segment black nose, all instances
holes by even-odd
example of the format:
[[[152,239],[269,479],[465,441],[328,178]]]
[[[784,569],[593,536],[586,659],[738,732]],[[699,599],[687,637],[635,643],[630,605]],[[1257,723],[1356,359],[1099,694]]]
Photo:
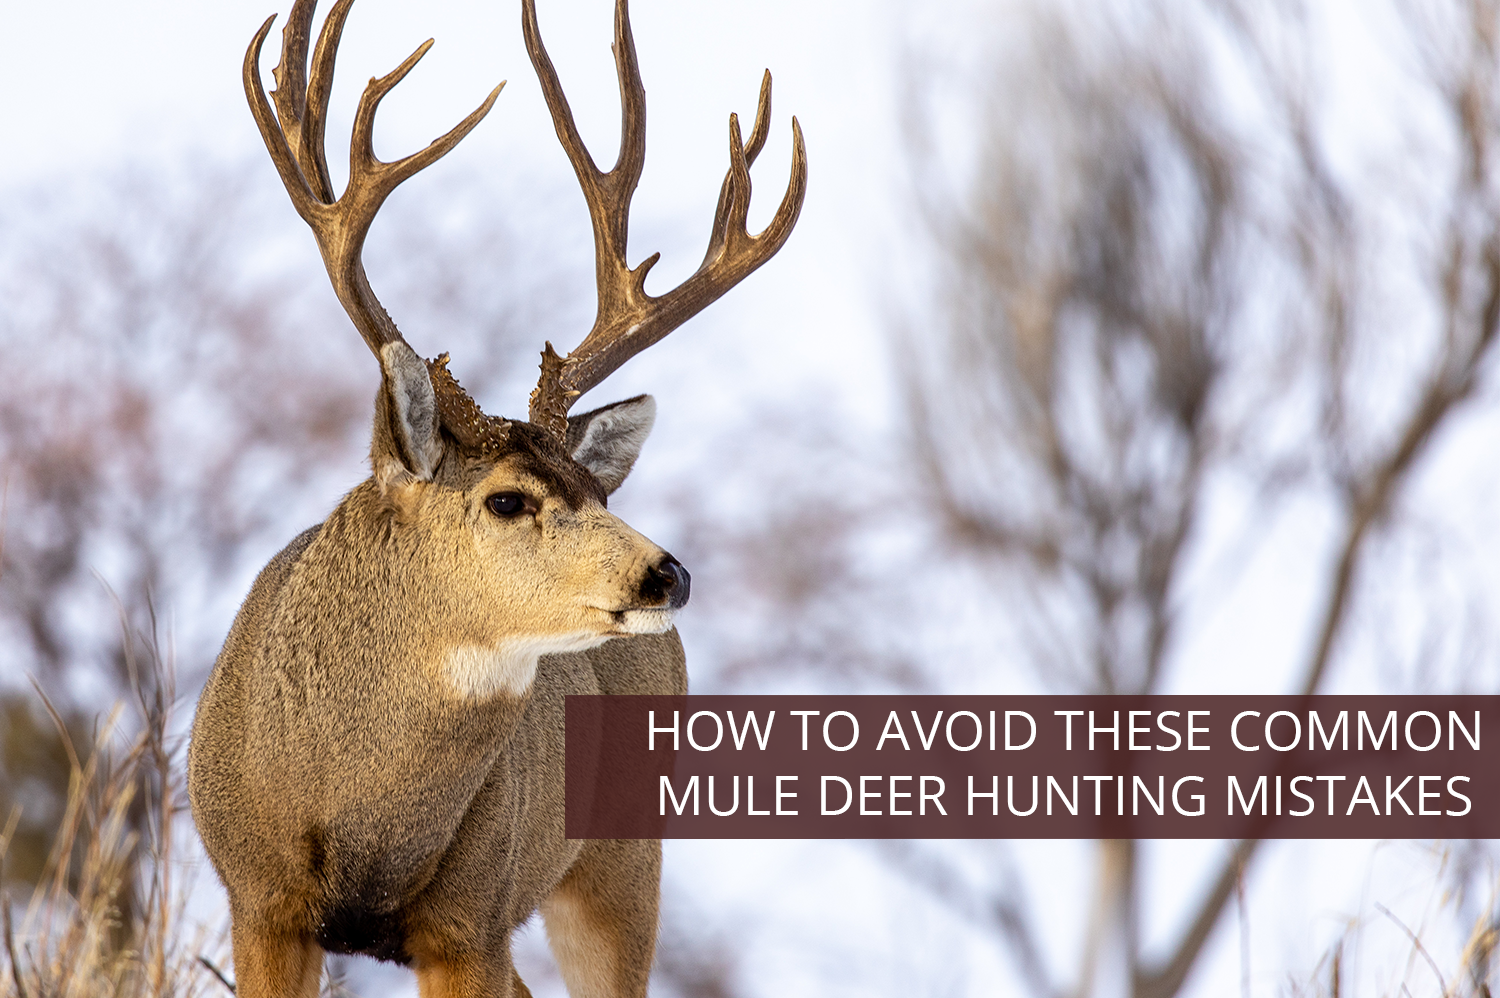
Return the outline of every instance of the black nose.
[[[665,601],[670,609],[679,609],[687,603],[689,597],[691,580],[688,571],[674,558],[667,554],[660,563],[649,568],[645,579],[641,587],[641,594],[644,599],[653,603]]]

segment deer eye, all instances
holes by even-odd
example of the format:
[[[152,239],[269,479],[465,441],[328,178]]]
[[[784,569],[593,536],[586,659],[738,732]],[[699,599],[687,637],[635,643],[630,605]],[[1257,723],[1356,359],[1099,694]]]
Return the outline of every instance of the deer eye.
[[[512,492],[502,492],[490,496],[486,501],[487,508],[497,516],[504,518],[512,517],[536,507],[523,494]]]

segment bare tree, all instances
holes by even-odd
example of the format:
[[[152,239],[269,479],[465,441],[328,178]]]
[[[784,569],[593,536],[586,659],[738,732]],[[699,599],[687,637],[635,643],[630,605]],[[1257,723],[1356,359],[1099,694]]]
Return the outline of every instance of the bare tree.
[[[259,376],[269,385],[296,373],[264,370],[279,352],[265,349],[276,301],[288,301],[279,275],[245,286],[230,233],[253,230],[252,200],[235,170],[180,187],[128,173],[99,188],[42,191],[10,210],[1,280],[6,304],[0,347],[0,372],[12,389],[0,398],[0,471],[6,494],[3,553],[0,557],[0,633],[4,633],[6,744],[0,763],[0,809],[20,808],[20,828],[10,847],[7,875],[26,882],[39,872],[67,794],[69,759],[25,677],[46,691],[75,744],[90,745],[94,717],[127,692],[127,662],[143,653],[133,635],[156,633],[154,606],[197,611],[192,585],[220,579],[238,567],[237,546],[275,520],[278,507],[254,473],[277,460],[284,435],[271,432],[284,422],[312,454],[337,450],[358,407],[348,384],[329,379],[321,392],[261,394],[250,387]],[[200,664],[209,634],[191,626],[176,630]]]
[[[1023,671],[1004,684],[1062,692],[1140,694],[1200,689],[1206,663],[1184,653],[1194,623],[1243,596],[1248,566],[1278,542],[1282,525],[1316,507],[1322,545],[1302,555],[1308,596],[1279,626],[1307,628],[1306,648],[1240,685],[1255,692],[1326,693],[1347,676],[1370,682],[1371,645],[1380,641],[1377,600],[1403,599],[1401,618],[1433,610],[1427,631],[1466,633],[1443,652],[1471,660],[1489,622],[1459,606],[1424,606],[1398,561],[1404,537],[1425,536],[1433,500],[1418,487],[1463,421],[1490,413],[1500,292],[1500,209],[1492,166],[1500,130],[1495,3],[1461,0],[1437,9],[1396,7],[1403,141],[1377,171],[1335,167],[1316,13],[1297,4],[1037,5],[1007,27],[1007,55],[970,78],[917,55],[906,118],[918,214],[930,237],[929,281],[896,337],[895,371],[906,402],[906,439],[855,443],[826,412],[795,420],[773,443],[802,473],[791,485],[758,454],[741,450],[739,468],[770,501],[750,510],[683,503],[712,542],[692,555],[745,584],[715,603],[703,583],[710,683],[737,688],[795,674],[803,685],[932,691],[974,688],[975,678],[955,668],[950,635],[995,632]],[[1036,878],[1004,843],[882,845],[878,860],[1005,954],[1019,981],[1034,995],[1121,993],[1157,998],[1180,994],[1226,913],[1253,887],[1259,841],[1225,843],[1194,897],[1173,900],[1169,931],[1147,930],[1147,911],[1165,904],[1142,843],[1108,840],[1092,847],[1091,894],[1063,933],[1026,889]],[[1469,946],[1464,989],[1487,986],[1490,948]],[[1487,866],[1469,861],[1445,869],[1472,899]],[[1394,671],[1397,689],[1435,680],[1409,660]],[[1463,908],[1469,923],[1494,924],[1493,897]]]
[[[1100,31],[1043,16],[1031,59],[1002,78],[978,125],[981,145],[971,182],[949,197],[926,175],[923,207],[940,259],[935,322],[902,338],[912,447],[950,551],[986,567],[1035,673],[1056,691],[1143,694],[1192,688],[1191,663],[1173,660],[1179,628],[1198,600],[1188,563],[1207,547],[1205,514],[1226,479],[1247,483],[1258,511],[1233,543],[1241,567],[1284,503],[1319,494],[1335,513],[1331,562],[1311,615],[1315,637],[1287,692],[1323,692],[1349,633],[1376,537],[1401,530],[1405,489],[1490,367],[1500,311],[1500,210],[1490,166],[1500,134],[1493,4],[1466,1],[1429,24],[1409,15],[1453,152],[1442,163],[1441,194],[1422,223],[1438,235],[1406,251],[1431,318],[1390,322],[1379,284],[1393,261],[1370,248],[1384,236],[1371,191],[1332,170],[1307,68],[1286,57],[1314,44],[1294,11],[1231,5],[1135,9]],[[1014,886],[975,897],[932,853],[899,853],[904,866],[939,895],[985,912],[1036,994],[1087,994],[1122,980],[1141,998],[1177,995],[1245,875],[1259,843],[1234,843],[1164,951],[1149,954],[1142,940],[1142,908],[1149,890],[1134,841],[1100,842],[1094,899],[1077,974],[1060,973],[1042,957],[1033,920]],[[1255,85],[1256,106],[1233,111],[1224,84],[1229,72]]]

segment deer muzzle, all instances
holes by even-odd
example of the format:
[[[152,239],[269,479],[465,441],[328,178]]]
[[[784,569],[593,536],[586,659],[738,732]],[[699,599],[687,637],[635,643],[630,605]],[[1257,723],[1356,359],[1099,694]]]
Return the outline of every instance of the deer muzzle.
[[[643,600],[656,604],[665,603],[668,609],[677,610],[686,604],[689,597],[691,581],[690,574],[675,558],[668,554],[657,564],[649,567],[640,589]]]

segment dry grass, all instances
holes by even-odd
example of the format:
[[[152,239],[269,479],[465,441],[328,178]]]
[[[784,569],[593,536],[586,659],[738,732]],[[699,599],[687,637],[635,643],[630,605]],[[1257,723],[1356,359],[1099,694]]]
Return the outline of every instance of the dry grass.
[[[169,735],[170,712],[175,696],[170,663],[162,657],[155,640],[127,642],[134,704],[120,704],[99,725],[92,744],[81,754],[45,695],[38,689],[39,700],[51,714],[68,753],[71,772],[66,806],[42,877],[25,901],[0,891],[0,998],[177,998],[230,993],[198,955],[222,946],[222,938],[190,925],[184,911],[186,892],[173,878],[184,866],[176,819],[186,806],[177,763],[181,745]],[[0,869],[20,814],[14,810],[0,829]],[[139,730],[133,737],[122,735],[128,708],[139,714]]]
[[[1433,844],[1442,862],[1436,876],[1436,908],[1413,926],[1381,902],[1370,903],[1369,910],[1353,918],[1305,978],[1289,977],[1280,992],[1288,998],[1355,998],[1366,994],[1383,998],[1493,998],[1492,986],[1500,956],[1500,884],[1493,883],[1493,876],[1477,878],[1492,884],[1482,905],[1466,917],[1460,898],[1466,889],[1480,885],[1460,876],[1450,881],[1450,863],[1456,844]]]

